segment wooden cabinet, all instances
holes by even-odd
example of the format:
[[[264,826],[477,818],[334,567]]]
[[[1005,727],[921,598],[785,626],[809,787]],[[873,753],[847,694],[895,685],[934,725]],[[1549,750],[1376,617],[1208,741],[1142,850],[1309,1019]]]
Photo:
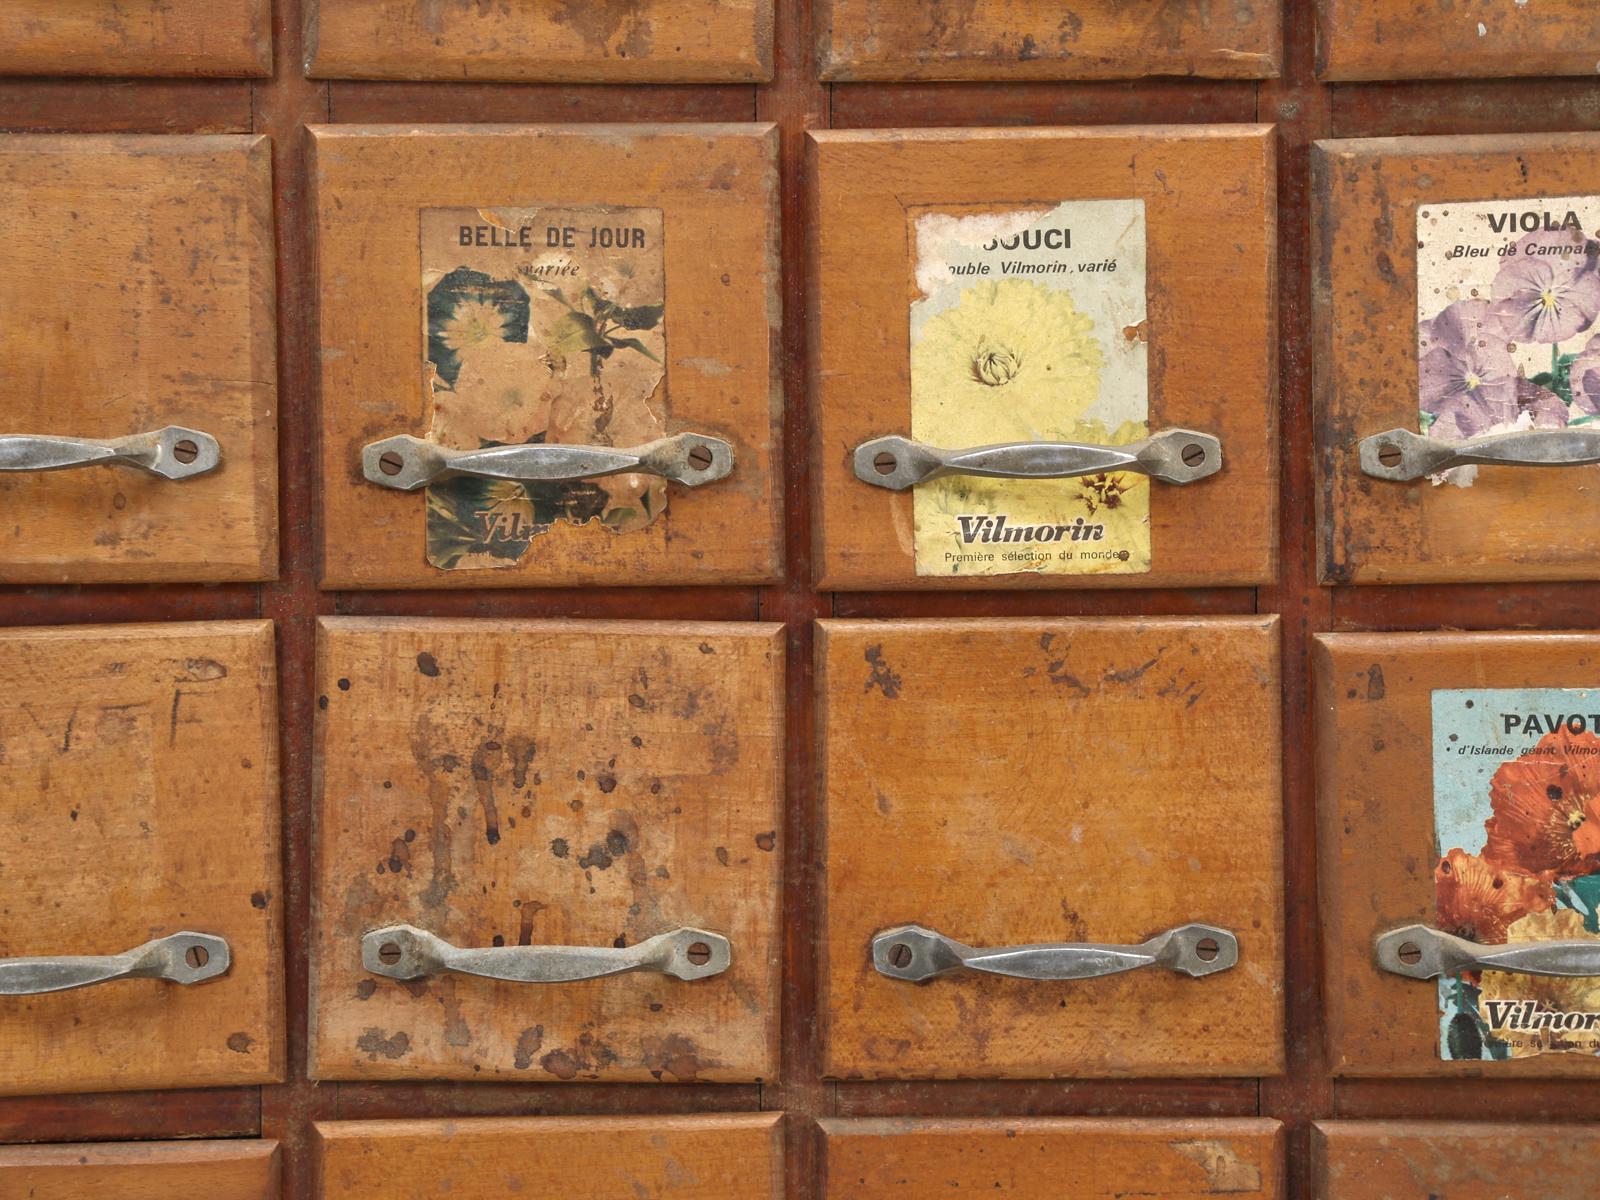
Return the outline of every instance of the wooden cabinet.
[[[748,83],[772,77],[773,0],[640,0],[624,5],[523,5],[441,4],[433,0],[304,0],[308,13],[306,56],[308,74],[316,78],[652,83]]]
[[[272,64],[271,0],[227,0],[220,4],[202,0],[123,0],[112,4],[71,0],[9,0],[0,10],[0,75],[91,76],[268,76]]]
[[[159,465],[178,474],[220,458],[215,468],[187,478],[168,478],[129,466],[91,465],[69,470],[0,471],[0,500],[9,516],[0,529],[0,583],[236,582],[275,579],[278,570],[276,359],[270,147],[264,137],[0,136],[0,355],[7,364],[6,404],[0,434],[113,440],[173,428],[189,430],[162,443]],[[0,441],[8,466],[17,443]]]
[[[1600,30],[1591,0],[1542,0],[1503,4],[1488,0],[1318,0],[1317,70],[1320,77],[1329,81],[1447,79],[1481,77],[1592,76],[1600,59]]]
[[[1283,1195],[1283,1137],[1280,1124],[1268,1119],[977,1119],[824,1119],[824,1200],[916,1200],[945,1191],[1004,1194],[1020,1200],[1104,1200],[1128,1196],[1183,1198],[1222,1195],[1273,1198]]]
[[[1585,930],[1583,900],[1600,865],[1586,853],[1595,787],[1594,679],[1600,636],[1590,634],[1336,634],[1317,637],[1315,710],[1323,967],[1329,1060],[1335,1074],[1357,1076],[1593,1076],[1600,1071],[1593,1034],[1541,1015],[1588,1009],[1593,978],[1540,980],[1506,971],[1449,970],[1438,980],[1407,977],[1382,966],[1378,938],[1416,926],[1485,944],[1596,937]],[[1431,953],[1424,938],[1412,938],[1419,951]]]
[[[1587,1124],[1375,1121],[1320,1121],[1312,1128],[1313,1196],[1316,1200],[1582,1200],[1593,1193],[1595,1174],[1600,1170],[1600,1131]]]
[[[477,587],[758,583],[782,576],[779,487],[781,394],[772,347],[777,326],[775,130],[749,126],[318,128],[313,131],[321,288],[323,584],[328,587]],[[671,438],[683,440],[685,484],[634,472],[552,480],[530,466],[515,482],[483,475],[421,486],[405,475],[426,451],[411,441],[391,460],[395,437],[458,450],[577,443],[597,454]]]
[[[1276,573],[1276,349],[1272,130],[1265,126],[1210,128],[817,131],[811,135],[806,176],[815,223],[810,254],[815,575],[823,590],[1195,586],[1266,583]],[[1040,441],[1125,447],[1159,433],[1172,472],[1195,471],[1189,482],[1155,482],[1139,469],[1105,466],[1071,479],[988,479],[969,474],[911,482],[915,447],[887,448],[892,437],[949,451]],[[1035,454],[1009,465],[1025,474],[1038,468]]]
[[[825,914],[819,1007],[828,1076],[846,1078],[1270,1075],[1283,1065],[1277,620],[1028,620],[1009,621],[826,621],[818,629],[820,753],[826,802]],[[912,925],[983,950],[1054,942],[1136,945],[1195,923],[1236,941],[1236,966],[1196,976],[1152,965],[1101,978],[1010,978],[966,969],[915,982],[893,975],[896,931]],[[916,943],[907,962],[923,961]]]
[[[429,1121],[326,1122],[315,1126],[319,1196],[344,1200],[419,1200],[446,1192],[463,1200],[495,1200],[512,1194],[582,1196],[584,1200],[633,1200],[640,1195],[675,1200],[779,1200],[783,1197],[781,1113],[685,1117],[587,1117]]]
[[[1593,466],[1481,465],[1399,479],[1385,477],[1385,455],[1404,468],[1400,438],[1450,444],[1531,431],[1546,437],[1566,429],[1586,438],[1600,398],[1600,277],[1590,279],[1600,247],[1600,199],[1592,182],[1600,163],[1600,135],[1576,134],[1329,140],[1314,147],[1317,500],[1323,583],[1418,583],[1592,579],[1600,576]],[[1525,460],[1550,462],[1530,443]]]
[[[35,1200],[160,1200],[175,1195],[203,1195],[212,1200],[276,1200],[280,1195],[280,1157],[277,1142],[248,1140],[216,1141],[70,1144],[0,1147],[0,1194]]]
[[[772,1079],[778,1054],[780,801],[782,728],[781,626],[745,624],[468,622],[376,620],[326,620],[319,643],[319,790],[312,1074],[319,1078],[407,1078],[679,1082]],[[547,946],[598,948],[602,956],[684,929],[691,964],[701,941],[707,974],[634,973],[543,983],[518,981],[515,964],[487,967],[489,978],[439,969],[404,979],[383,976],[366,943],[374,931],[407,925],[462,948],[500,950]]]
[[[267,622],[239,622],[0,630],[0,746],[0,877],[5,878],[4,922],[0,926],[0,983],[8,984],[7,959],[121,955],[157,939],[197,933],[200,952],[181,946],[204,981],[136,977],[47,993],[0,994],[0,1095],[259,1084],[281,1080],[284,1068],[277,738],[272,628]],[[226,972],[215,976],[214,954],[225,960]]]

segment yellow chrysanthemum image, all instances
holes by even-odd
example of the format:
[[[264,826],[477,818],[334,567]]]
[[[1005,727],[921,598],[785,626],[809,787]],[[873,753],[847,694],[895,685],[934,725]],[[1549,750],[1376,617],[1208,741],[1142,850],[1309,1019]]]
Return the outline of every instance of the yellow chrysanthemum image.
[[[1481,977],[1480,1013],[1488,1014],[1487,1001],[1533,1001],[1543,1009],[1558,1012],[1600,1012],[1600,977],[1542,977],[1484,970]],[[1525,1031],[1495,1028],[1494,1035],[1510,1042],[1513,1059],[1553,1051],[1568,1051],[1592,1054],[1600,1053],[1600,1029],[1587,1031],[1551,1030]],[[1569,909],[1555,909],[1527,915],[1509,925],[1506,939],[1510,942],[1589,938],[1581,914]]]
[[[464,300],[456,306],[449,320],[441,326],[441,341],[449,348],[457,352],[492,341],[503,341],[510,319],[494,304],[478,300]]]

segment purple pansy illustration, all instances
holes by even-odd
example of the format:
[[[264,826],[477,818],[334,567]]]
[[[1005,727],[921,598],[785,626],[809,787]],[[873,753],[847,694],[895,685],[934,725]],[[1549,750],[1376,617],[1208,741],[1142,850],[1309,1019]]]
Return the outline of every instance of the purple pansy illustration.
[[[1508,256],[1491,286],[1497,314],[1507,337],[1516,342],[1559,343],[1589,329],[1600,315],[1600,245],[1577,230],[1537,231],[1517,241],[1515,256]]]
[[[1421,409],[1433,418],[1430,431],[1434,436],[1464,440],[1516,419],[1518,412],[1518,370],[1489,302],[1469,299],[1452,304],[1432,320],[1419,325]]]
[[[1600,334],[1596,334],[1574,358],[1570,367],[1570,384],[1574,412],[1581,411],[1586,417],[1600,413]]]

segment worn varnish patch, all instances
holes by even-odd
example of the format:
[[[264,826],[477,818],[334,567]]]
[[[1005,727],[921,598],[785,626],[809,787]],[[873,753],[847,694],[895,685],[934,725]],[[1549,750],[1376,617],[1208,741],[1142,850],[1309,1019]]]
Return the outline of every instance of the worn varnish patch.
[[[1318,0],[1317,69],[1320,78],[1331,81],[1504,77],[1593,76],[1600,67],[1600,26],[1593,0]]]
[[[230,945],[231,969],[221,978],[188,987],[155,980],[129,980],[35,997],[0,997],[0,1095],[261,1084],[283,1078],[283,1033],[276,700],[272,626],[265,622],[6,629],[0,635],[0,880],[4,880],[0,957],[114,954],[183,930],[221,935]]]
[[[280,1155],[276,1141],[240,1140],[220,1141],[67,1144],[0,1147],[0,1195],[25,1197],[29,1200],[82,1200],[86,1197],[113,1197],[117,1200],[154,1200],[162,1196],[197,1195],[212,1200],[275,1200],[280,1194]]]
[[[1313,1200],[1502,1200],[1506,1197],[1537,1197],[1541,1200],[1586,1200],[1595,1194],[1595,1179],[1600,1173],[1600,1132],[1591,1126],[1552,1123],[1530,1124],[1396,1120],[1388,1121],[1321,1121],[1312,1126]]]
[[[837,1078],[1269,1075],[1282,1064],[1282,943],[1277,621],[1250,619],[825,621],[819,625],[820,750],[826,799],[825,926],[819,1010],[826,1042],[825,1072]],[[1189,921],[1222,926],[1239,937],[1239,966],[1199,980],[1152,968],[1081,982],[1036,982],[958,972],[918,986],[882,976],[871,966],[870,939],[885,928],[916,923],[977,947],[1076,941],[1135,943]]]
[[[420,1200],[445,1193],[471,1200],[516,1196],[545,1197],[579,1194],[587,1200],[636,1200],[639,1196],[673,1200],[782,1200],[782,1113],[753,1113],[715,1116],[507,1118],[325,1122],[315,1125],[315,1155],[325,1194],[351,1200]]]
[[[503,1078],[529,1082],[608,1080],[682,1082],[772,1079],[777,1057],[782,631],[775,625],[328,619],[319,636],[318,799],[312,1073],[319,1078]],[[644,972],[560,985],[514,984],[451,974],[407,983],[367,975],[361,968],[360,938],[370,929],[402,923],[421,927],[456,945],[629,945],[684,925],[730,937],[733,966],[724,974],[692,983]]]
[[[1196,76],[1212,78],[1268,78],[1279,74],[1281,21],[1280,5],[1265,0],[1160,0],[1136,4],[1110,0],[937,0],[911,5],[892,0],[824,0],[819,5],[821,76],[832,80],[1117,79],[1150,76]]]
[[[1277,1121],[1261,1119],[1023,1119],[824,1119],[824,1200],[918,1200],[952,1191],[976,1195],[1002,1194],[1013,1200],[1103,1200],[1135,1196],[1177,1199],[1224,1196],[1270,1200],[1283,1195],[1282,1128]]]
[[[505,0],[307,0],[307,70],[318,78],[579,82],[754,83],[772,78],[773,0],[585,0],[529,4]]]
[[[0,354],[10,380],[0,432],[107,438],[181,425],[213,434],[221,444],[221,468],[190,480],[170,481],[114,466],[9,475],[0,478],[0,582],[100,583],[257,581],[276,577],[278,564],[275,288],[270,146],[266,138],[242,136],[15,136],[0,136]]]
[[[122,0],[118,3],[64,3],[60,0],[7,0],[0,8],[0,75],[99,76],[267,76],[271,67],[271,0],[230,0],[222,5],[205,0]]]

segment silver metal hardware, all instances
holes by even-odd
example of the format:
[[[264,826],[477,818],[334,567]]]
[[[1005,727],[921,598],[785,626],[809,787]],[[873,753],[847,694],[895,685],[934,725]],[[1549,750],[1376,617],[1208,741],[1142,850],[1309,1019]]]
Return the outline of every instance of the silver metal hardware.
[[[1222,468],[1221,443],[1215,436],[1182,429],[1168,429],[1136,442],[1115,446],[1062,442],[1018,442],[955,450],[938,449],[901,436],[886,436],[860,444],[854,454],[854,471],[858,480],[896,492],[927,480],[960,475],[1015,479],[1069,478],[1114,471],[1136,472],[1166,483],[1187,484],[1217,473]]]
[[[1364,474],[1388,481],[1411,481],[1464,465],[1507,465],[1537,467],[1575,466],[1600,462],[1600,427],[1573,427],[1558,429],[1532,429],[1490,434],[1460,442],[1447,442],[1398,428],[1363,439],[1359,445],[1359,463]]]
[[[20,434],[0,435],[0,472],[42,472],[96,465],[130,467],[167,480],[182,480],[208,473],[220,465],[220,445],[210,434],[178,426],[169,426],[159,430],[110,439],[96,439]]]
[[[1168,930],[1139,945],[1111,945],[1087,943],[1043,943],[979,950],[953,940],[940,933],[915,925],[902,926],[876,934],[871,945],[874,968],[892,979],[921,982],[963,969],[1030,980],[1082,980],[1150,966],[1161,966],[1178,973],[1198,977],[1229,969],[1238,963],[1238,941],[1233,933],[1207,925],[1191,924]]]
[[[153,978],[190,986],[218,977],[228,972],[231,959],[228,942],[219,936],[190,932],[181,932],[143,944],[124,953],[104,956],[67,956],[0,959],[0,996],[36,995],[70,990],[128,978]]]
[[[1527,975],[1567,977],[1600,977],[1600,940],[1558,940],[1481,945],[1423,925],[1413,925],[1388,931],[1375,938],[1376,959],[1383,970],[1411,978],[1422,979],[1485,970]]]
[[[653,971],[687,981],[704,979],[727,971],[731,961],[731,945],[726,937],[698,929],[682,928],[655,936],[628,947],[514,946],[464,949],[456,947],[430,933],[408,925],[396,925],[368,932],[362,940],[362,964],[368,972],[402,981],[453,972],[512,982],[564,983],[638,971]]]
[[[362,453],[362,470],[366,480],[394,490],[413,491],[439,480],[459,476],[485,477],[520,482],[572,481],[626,473],[652,474],[691,487],[723,479],[734,470],[734,450],[728,442],[694,433],[685,433],[629,448],[551,444],[502,445],[474,450],[457,450],[408,435],[399,435],[366,445]]]

